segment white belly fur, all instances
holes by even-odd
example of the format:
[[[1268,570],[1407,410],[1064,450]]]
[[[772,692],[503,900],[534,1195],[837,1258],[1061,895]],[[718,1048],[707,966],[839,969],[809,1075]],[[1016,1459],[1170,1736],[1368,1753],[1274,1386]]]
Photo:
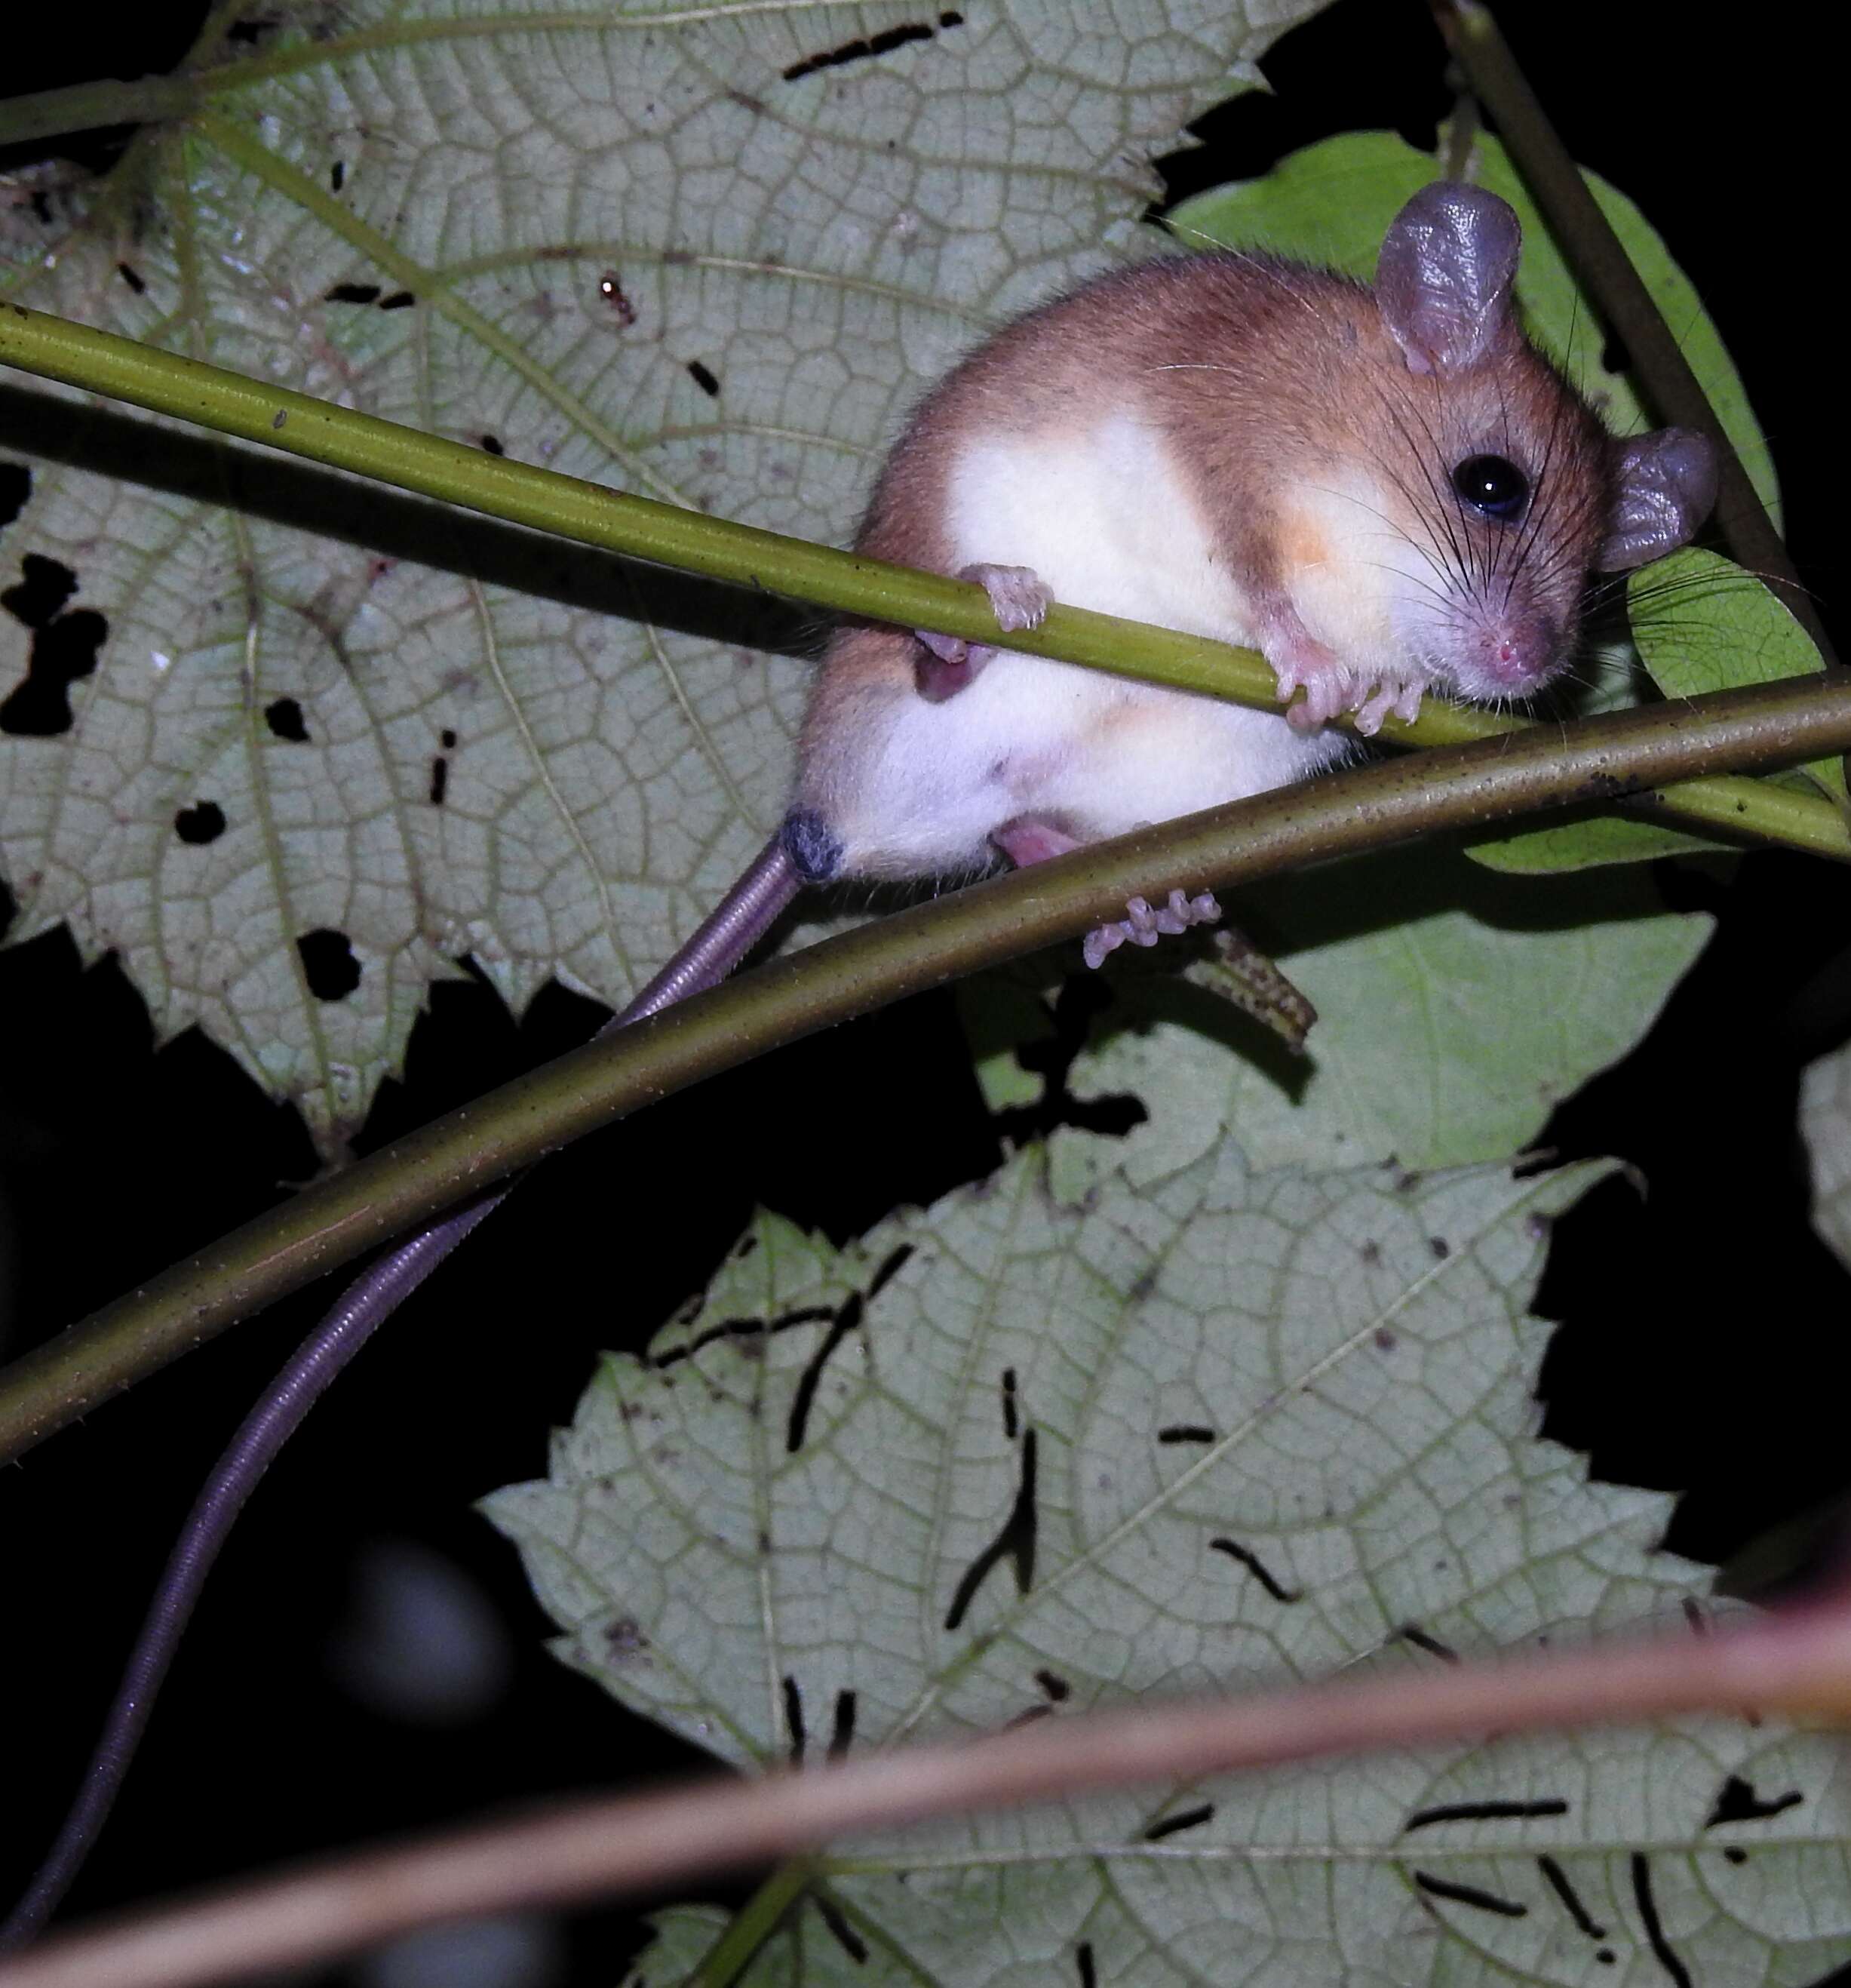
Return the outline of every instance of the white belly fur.
[[[1300,735],[1275,715],[1018,654],[998,653],[968,687],[942,704],[908,698],[880,749],[871,789],[880,820],[846,837],[857,864],[897,872],[981,864],[995,829],[1019,815],[1053,816],[1089,840],[1245,796],[1303,777],[1344,752],[1340,737]],[[955,565],[986,563],[1031,567],[1061,602],[1239,644],[1252,637],[1247,602],[1218,557],[1191,495],[1157,435],[1120,416],[1069,436],[1001,436],[971,443],[951,471],[949,506]]]

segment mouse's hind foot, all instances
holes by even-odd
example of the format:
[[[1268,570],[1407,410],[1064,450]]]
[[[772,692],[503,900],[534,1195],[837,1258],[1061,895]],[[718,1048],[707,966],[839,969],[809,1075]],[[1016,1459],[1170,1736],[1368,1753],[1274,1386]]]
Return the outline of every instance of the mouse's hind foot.
[[[1223,914],[1213,894],[1206,891],[1193,895],[1174,888],[1162,906],[1153,907],[1141,895],[1127,901],[1126,918],[1103,924],[1086,935],[1082,954],[1089,968],[1097,969],[1111,953],[1127,943],[1144,947],[1153,946],[1162,936],[1181,935],[1194,925],[1217,924]],[[1030,815],[1011,821],[995,832],[992,839],[1013,864],[1020,868],[1068,854],[1083,846],[1077,839],[1054,825]]]
[[[1141,896],[1129,900],[1126,919],[1099,925],[1087,934],[1083,944],[1083,955],[1088,967],[1097,969],[1113,952],[1127,943],[1147,947],[1155,945],[1162,935],[1179,935],[1197,925],[1211,925],[1220,921],[1223,911],[1211,893],[1203,892],[1190,898],[1181,889],[1173,889],[1164,906],[1153,908]]]

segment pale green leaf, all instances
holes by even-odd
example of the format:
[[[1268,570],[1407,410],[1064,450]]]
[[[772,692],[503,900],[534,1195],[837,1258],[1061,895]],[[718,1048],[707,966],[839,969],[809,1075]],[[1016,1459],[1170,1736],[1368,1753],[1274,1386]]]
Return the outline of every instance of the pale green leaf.
[[[1657,688],[1667,697],[1680,698],[1819,671],[1823,661],[1809,635],[1764,583],[1724,557],[1701,548],[1686,548],[1630,576],[1629,601],[1639,658]],[[1543,872],[1718,850],[1728,846],[1659,823],[1607,816],[1593,817],[1474,845],[1471,854],[1491,867],[1515,872]],[[1832,758],[1772,777],[1845,806],[1846,788],[1843,759]]]
[[[1811,637],[1763,581],[1721,556],[1700,548],[1688,547],[1630,576],[1632,623],[1642,661],[1660,691],[1667,698],[1680,698],[1822,671],[1825,663]],[[1843,807],[1848,799],[1843,759],[1836,757],[1811,762],[1796,777]]]
[[[1812,1219],[1820,1234],[1849,1268],[1851,1265],[1851,1043],[1817,1059],[1803,1073],[1799,1108],[1800,1131],[1812,1167]]]
[[[1403,853],[1288,879],[1230,902],[1229,915],[1265,944],[1319,1013],[1302,1060],[1211,995],[1159,973],[1132,971],[1113,976],[1121,999],[1101,1016],[1067,1080],[1079,1097],[1135,1097],[1148,1117],[1121,1140],[1073,1138],[1056,1148],[1056,1176],[1064,1195],[1081,1197],[1103,1172],[1124,1170],[1135,1182],[1160,1179],[1211,1148],[1226,1127],[1237,1134],[1257,1165],[1340,1166],[1395,1159],[1410,1168],[1469,1164],[1518,1151],[1535,1138],[1555,1105],[1638,1041],[1708,935],[1707,915],[1668,913],[1648,874],[1621,871],[1504,883],[1432,849]]]
[[[334,11],[290,1],[261,12],[262,42],[214,40],[184,66],[205,79],[203,116],[144,130],[110,180],[5,214],[0,289],[14,299],[517,458],[811,538],[846,539],[880,453],[911,403],[988,326],[1125,252],[1158,182],[1148,161],[1214,100],[1255,80],[1255,59],[1313,0],[1253,8],[1130,0],[1104,14],[1028,0],[925,13],[896,2],[685,7],[642,0],[562,12],[535,0],[451,8],[432,0],[356,0]],[[38,463],[27,509],[0,542],[8,583],[35,557],[75,575],[69,610],[107,620],[96,668],[69,685],[69,729],[0,739],[0,850],[25,935],[66,920],[87,955],[117,950],[164,1035],[198,1023],[335,1140],[401,1055],[430,979],[467,952],[517,1004],[550,974],[616,1002],[663,961],[738,873],[781,811],[807,671],[784,624],[712,590],[491,529],[141,420],[134,446],[106,429],[93,468]],[[33,631],[0,615],[0,699],[25,678]],[[323,930],[337,971],[315,984],[296,942]],[[56,409],[45,431],[55,458],[74,445]]]
[[[1597,813],[1472,846],[1468,853],[1491,869],[1518,875],[1543,875],[1649,861],[1670,856],[1736,853],[1728,844],[1660,823],[1611,814]]]
[[[1727,844],[1658,821],[1590,810],[1579,810],[1562,820],[1468,845],[1471,858],[1489,869],[1517,875],[1540,875],[1651,860],[1667,856],[1737,853]],[[1577,717],[1626,708],[1641,702],[1642,664],[1630,633],[1625,637],[1599,640],[1576,665],[1572,687],[1560,695]]]
[[[1150,1193],[1108,1177],[1083,1213],[1049,1195],[1039,1154],[842,1253],[765,1217],[706,1296],[640,1357],[613,1356],[555,1443],[549,1481],[511,1487],[488,1501],[562,1631],[558,1653],[623,1700],[748,1773],[791,1756],[800,1715],[807,1759],[852,1726],[851,1750],[964,1734],[1158,1692],[1256,1687],[1361,1665],[1413,1665],[1652,1621],[1680,1624],[1697,1570],[1650,1550],[1667,1515],[1664,1496],[1589,1483],[1579,1459],[1535,1439],[1534,1376],[1549,1327],[1525,1311],[1549,1222],[1602,1169],[1515,1182],[1499,1168],[1436,1175],[1253,1173],[1229,1141]],[[1083,1942],[1099,1983],[1586,1983],[1606,1949],[1619,1981],[1654,1978],[1634,1870],[1641,1858],[1663,1934],[1704,1986],[1805,1981],[1851,1953],[1850,1797],[1832,1746],[1765,1723],[1684,1720],[1650,1735],[1495,1742],[1109,1797],[834,1846],[822,1868],[829,1906],[869,1959],[855,1963],[810,1905],[745,1978],[755,1983],[898,1980],[964,1988],[1080,1979]],[[1760,1822],[1706,1827],[1728,1777],[1801,1800]],[[668,1949],[640,1967],[654,1988],[684,1979],[715,1924],[675,1915]],[[1488,1802],[1562,1804],[1558,1811],[1414,1824],[1422,1810]],[[1601,1932],[1577,1926],[1537,1860],[1546,1852]],[[1422,1887],[1419,1873],[1522,1908],[1511,1916]]]

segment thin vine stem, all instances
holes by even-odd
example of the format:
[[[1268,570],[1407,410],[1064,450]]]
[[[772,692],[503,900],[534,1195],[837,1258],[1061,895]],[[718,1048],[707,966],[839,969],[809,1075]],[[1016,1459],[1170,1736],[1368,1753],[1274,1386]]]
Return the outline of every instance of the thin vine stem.
[[[688,1988],[731,1988],[816,1877],[815,1860],[797,1857],[780,1863],[731,1920],[705,1955],[689,1982]]]
[[[1742,688],[1365,766],[1141,830],[947,895],[813,945],[566,1056],[337,1172],[100,1311],[0,1374],[0,1461],[9,1458],[226,1327],[589,1131],[787,1042],[917,992],[1076,935],[1121,910],[1128,895],[1231,886],[1449,830],[1468,832],[1536,810],[1660,803],[1665,783],[1731,767],[1765,770],[1851,749],[1851,681],[1836,673]]]
[[[1701,1711],[1736,1716],[1773,1712],[1843,1722],[1851,1710],[1851,1604],[1842,1596],[1694,1636],[1685,1631],[1424,1669],[1389,1668],[1239,1696],[1071,1714],[958,1743],[875,1750],[818,1770],[696,1780],[661,1794],[581,1801],[540,1815],[332,1858],[46,1941],[0,1969],[0,1988],[198,1988],[331,1959],[438,1920],[666,1889],[698,1875],[819,1851],[833,1838],[887,1834],[903,1824],[1134,1787],[1197,1783],[1211,1775],[1518,1732],[1578,1731]]]

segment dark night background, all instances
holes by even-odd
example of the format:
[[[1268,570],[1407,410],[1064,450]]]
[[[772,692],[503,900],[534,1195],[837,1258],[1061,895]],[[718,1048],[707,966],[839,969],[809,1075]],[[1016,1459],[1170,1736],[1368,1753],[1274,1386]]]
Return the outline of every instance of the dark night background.
[[[314,1851],[678,1768],[688,1756],[551,1660],[512,1554],[471,1509],[485,1491],[543,1469],[546,1431],[567,1417],[601,1347],[638,1344],[716,1263],[760,1199],[839,1239],[990,1169],[1000,1158],[946,999],[934,996],[839,1030],[651,1112],[556,1161],[366,1349],[285,1454],[224,1556],[105,1838],[68,1907],[73,1916]],[[1799,1068],[1851,1027],[1851,873],[1794,857],[1755,856],[1728,882],[1693,871],[1664,875],[1671,901],[1720,911],[1718,936],[1640,1049],[1561,1109],[1543,1139],[1562,1156],[1620,1155],[1650,1184],[1647,1199],[1614,1182],[1559,1226],[1541,1307],[1562,1322],[1542,1378],[1549,1433],[1587,1453],[1599,1476],[1682,1493],[1669,1543],[1719,1561],[1785,1516],[1829,1503],[1851,1480],[1845,1436],[1851,1280],[1811,1232],[1793,1116]],[[1846,638],[1829,549],[1840,522],[1842,313],[1819,308],[1815,159],[1843,112],[1816,10],[1765,10],[1772,38],[1743,46],[1667,27],[1667,9],[1506,3],[1495,10],[1573,151],[1639,200],[1707,301],[1747,380],[1784,481],[1791,549],[1841,645]],[[12,1354],[249,1216],[312,1164],[300,1129],[196,1035],[153,1051],[144,1006],[112,962],[83,971],[61,933],[0,953],[0,1293]],[[233,1426],[329,1294],[319,1290],[232,1333],[0,1474],[0,1697],[7,1737],[0,1899],[10,1903],[66,1804],[159,1564],[201,1479]],[[1439,42],[1417,0],[1341,0],[1268,61],[1274,89],[1204,120],[1206,150],[1170,162],[1176,193],[1262,171],[1282,153],[1336,130],[1388,126],[1424,144],[1448,103]],[[343,1680],[370,1577],[420,1551],[488,1599],[507,1675],[477,1679],[478,1715],[446,1725],[393,1716]],[[596,1019],[589,1005],[554,991],[519,1025],[472,984],[441,987],[366,1135],[373,1144],[577,1040]],[[556,1956],[503,1986],[614,1983],[631,1935],[627,1914],[586,1912],[555,1928]],[[8,50],[8,91],[32,92],[93,75],[103,38],[85,9],[39,18],[66,46]],[[191,39],[196,9],[150,5],[108,33],[107,58],[130,76],[171,63]]]

